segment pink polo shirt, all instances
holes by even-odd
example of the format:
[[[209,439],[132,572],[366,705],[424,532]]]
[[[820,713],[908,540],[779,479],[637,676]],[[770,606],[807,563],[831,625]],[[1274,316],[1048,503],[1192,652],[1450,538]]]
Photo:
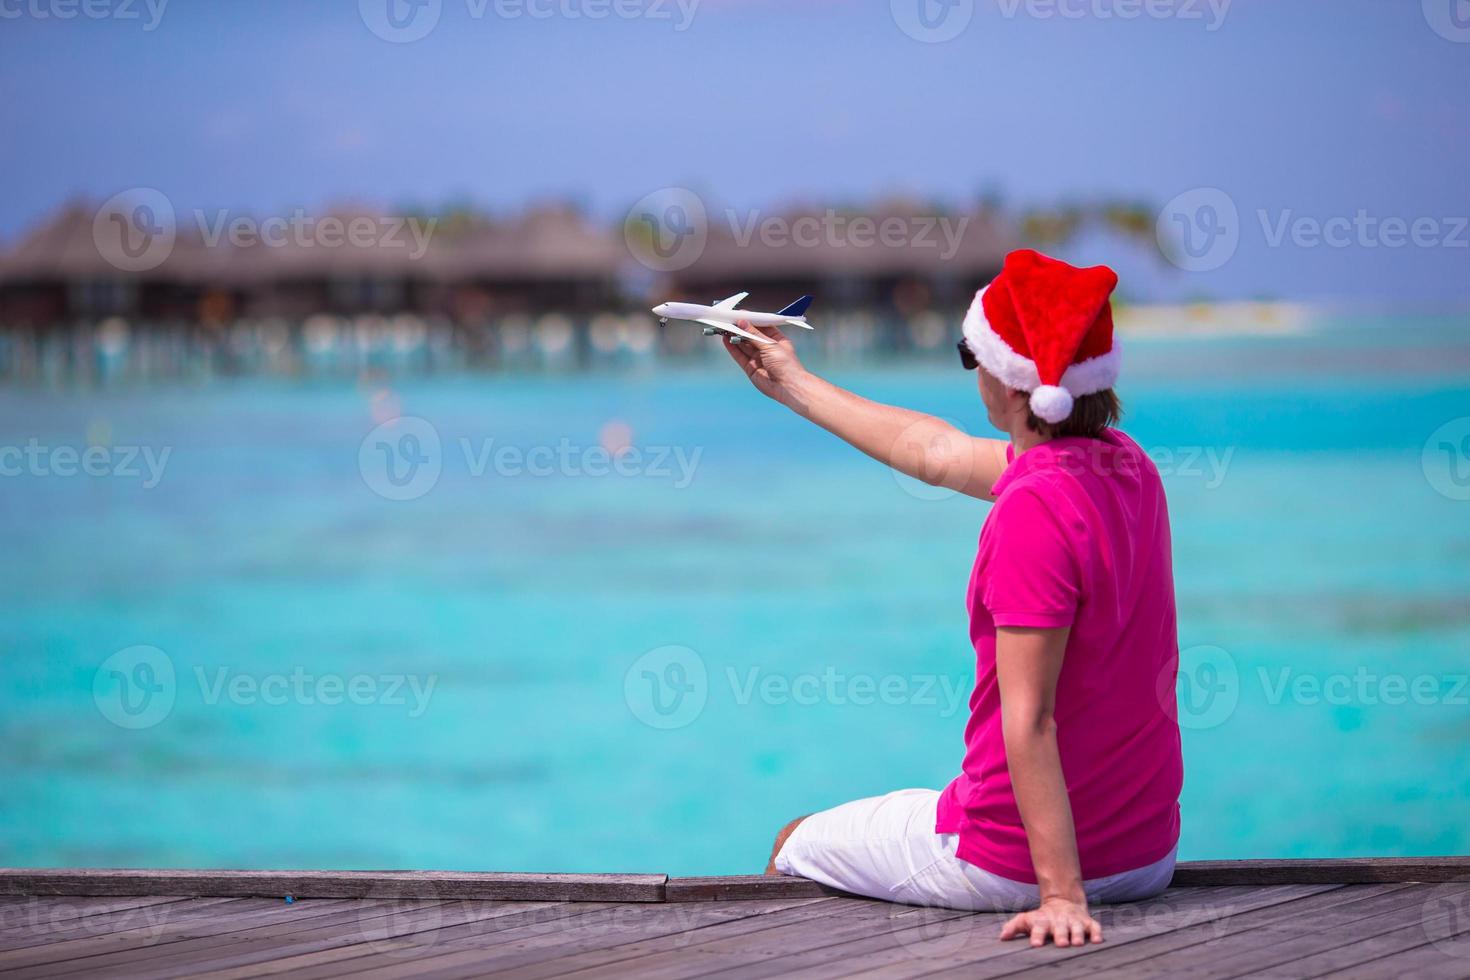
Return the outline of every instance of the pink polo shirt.
[[[1169,522],[1158,470],[1136,443],[1119,431],[1108,429],[1100,439],[1058,438],[1014,457],[993,489],[997,499],[983,527],[967,596],[977,668],[961,774],[941,793],[936,832],[960,834],[958,857],[989,872],[1018,882],[1037,882],[1008,770],[995,665],[996,627],[1072,627],[1054,701],[1061,762],[1072,809],[1083,877],[1089,880],[1139,868],[1165,857],[1177,843],[1183,768],[1174,692],[1178,653]]]

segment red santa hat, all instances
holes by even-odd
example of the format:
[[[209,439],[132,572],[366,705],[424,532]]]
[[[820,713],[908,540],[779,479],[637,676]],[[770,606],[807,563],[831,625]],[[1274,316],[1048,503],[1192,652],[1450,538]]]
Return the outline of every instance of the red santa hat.
[[[977,294],[963,323],[963,335],[973,355],[986,370],[1014,390],[1030,392],[1030,409],[1048,423],[1060,423],[1071,414],[1074,398],[1110,388],[1117,380],[1121,356],[1114,339],[1110,296],[1119,281],[1115,271],[1105,266],[1078,268],[1028,249],[1007,254],[1000,274]]]

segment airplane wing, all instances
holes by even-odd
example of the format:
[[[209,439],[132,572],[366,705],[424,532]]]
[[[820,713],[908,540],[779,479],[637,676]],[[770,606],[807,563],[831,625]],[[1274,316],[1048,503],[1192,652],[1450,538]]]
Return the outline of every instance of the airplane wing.
[[[759,344],[768,345],[775,342],[768,338],[749,332],[731,324],[708,319],[697,319],[696,322],[721,332],[732,334]]]
[[[748,292],[741,292],[717,303],[713,305],[713,309],[729,310],[733,310],[748,296]]]

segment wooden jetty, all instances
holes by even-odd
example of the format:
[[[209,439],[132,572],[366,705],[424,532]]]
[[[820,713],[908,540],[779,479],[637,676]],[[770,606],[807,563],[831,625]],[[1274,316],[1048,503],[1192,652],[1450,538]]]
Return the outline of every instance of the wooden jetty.
[[[1004,916],[902,906],[843,895],[804,879],[755,876],[680,878],[654,874],[592,875],[401,872],[0,869],[0,977],[32,977],[383,977],[641,978],[730,977],[1088,977],[1470,978],[1470,857],[1182,863],[1168,892],[1150,901],[1099,908],[1107,941],[1086,947],[1037,949],[996,938]]]

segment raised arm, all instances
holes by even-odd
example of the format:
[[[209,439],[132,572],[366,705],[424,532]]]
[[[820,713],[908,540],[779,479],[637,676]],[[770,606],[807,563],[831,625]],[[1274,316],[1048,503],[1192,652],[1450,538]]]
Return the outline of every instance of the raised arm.
[[[804,369],[790,342],[780,330],[755,328],[743,323],[741,328],[770,337],[774,344],[732,343],[726,337],[726,348],[757,389],[877,460],[919,480],[982,499],[992,499],[991,489],[1006,466],[1005,441],[973,437],[933,416],[869,400],[830,383]]]

